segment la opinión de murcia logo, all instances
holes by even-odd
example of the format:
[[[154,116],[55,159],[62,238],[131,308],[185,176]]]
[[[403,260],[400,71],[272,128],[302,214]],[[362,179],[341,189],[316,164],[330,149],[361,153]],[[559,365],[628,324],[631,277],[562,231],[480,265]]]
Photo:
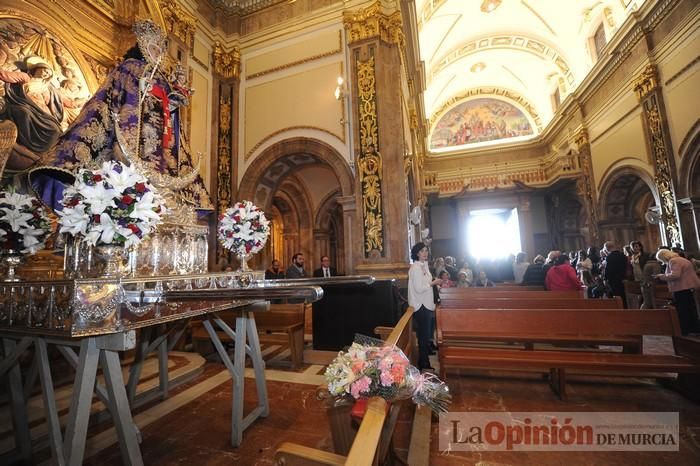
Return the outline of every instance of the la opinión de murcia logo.
[[[679,442],[678,431],[678,412],[616,413],[612,412],[596,413],[585,412],[577,413],[523,413],[479,412],[475,413],[448,413],[440,416],[440,449],[444,451],[574,451],[578,450],[597,451],[677,451]]]

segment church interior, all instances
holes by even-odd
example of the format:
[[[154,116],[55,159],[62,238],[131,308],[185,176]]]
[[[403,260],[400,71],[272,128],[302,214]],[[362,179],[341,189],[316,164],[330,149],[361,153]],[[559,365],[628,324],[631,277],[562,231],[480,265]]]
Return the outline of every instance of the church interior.
[[[679,256],[689,265],[687,283],[700,283],[700,2],[694,0],[4,0],[0,4],[0,253],[0,464],[307,464],[512,465],[700,463],[700,286],[664,284]],[[664,444],[553,445],[475,446],[457,436],[455,424],[423,405],[373,396],[364,404],[333,399],[326,389],[330,361],[363,331],[401,348],[413,365],[435,372],[420,383],[443,379],[451,397],[448,415],[618,413],[623,420],[658,422],[668,413],[675,429]],[[153,199],[153,210],[167,218],[153,239],[134,224],[107,223],[105,206],[90,217],[107,244],[115,237],[135,249],[94,250],[66,234],[86,231],[86,224],[66,224],[100,179],[99,168],[138,182],[114,209],[132,212],[134,200]],[[11,209],[15,193],[32,195],[48,213],[51,232],[41,243],[25,233],[26,254],[19,259],[4,230],[32,219]],[[571,258],[576,291],[554,291],[543,278],[534,286],[516,272],[548,256],[556,268],[559,255]],[[261,241],[236,254],[221,233],[228,214],[236,223],[246,201],[265,216],[252,226],[266,232]],[[589,275],[576,264],[601,253],[610,257],[629,247],[627,275],[616,282],[609,265]],[[436,280],[446,269],[448,278],[432,290],[428,309],[412,293],[413,269],[422,263]],[[419,309],[432,310],[429,363]],[[263,296],[270,316],[250,303],[231,308],[220,303]],[[638,241],[645,261],[661,262],[653,282],[632,245]],[[108,272],[122,252],[130,275]],[[74,316],[58,316],[62,298],[76,308]],[[103,275],[88,275],[92,260],[105,261]],[[93,318],[103,307],[116,312],[116,318]],[[204,311],[195,295],[219,303]],[[203,293],[201,282],[227,291]],[[476,288],[480,270],[491,279]],[[147,301],[156,295],[184,301]]]

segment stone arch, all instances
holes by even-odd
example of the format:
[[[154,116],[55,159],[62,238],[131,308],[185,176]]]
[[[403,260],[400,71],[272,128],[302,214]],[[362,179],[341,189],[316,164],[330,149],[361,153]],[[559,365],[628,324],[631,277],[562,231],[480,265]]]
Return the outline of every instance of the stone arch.
[[[679,182],[676,194],[678,198],[695,198],[700,197],[700,119],[698,119],[685,136],[679,148],[679,154],[680,164],[678,173]]]
[[[345,271],[343,226],[343,217],[342,206],[338,204],[337,198],[340,194],[339,189],[328,194],[320,203],[316,214],[316,218],[314,224],[314,235],[315,249],[318,256],[325,254],[330,257],[332,265],[341,273]]]
[[[648,209],[658,205],[658,194],[650,175],[637,167],[627,166],[622,166],[616,168],[606,175],[601,187],[598,200],[599,226],[601,240],[615,240],[620,244],[628,244],[633,240],[641,240],[649,250],[661,243],[661,230],[659,225],[650,224],[645,220],[644,216]]]
[[[680,163],[678,174],[678,186],[676,190],[676,197],[679,207],[679,214],[684,248],[692,253],[697,254],[700,249],[700,119],[698,119],[685,136],[679,148]]]
[[[239,189],[239,198],[252,199],[264,210],[272,203],[272,196],[280,184],[287,176],[305,165],[315,163],[324,163],[332,169],[338,180],[341,196],[348,196],[354,194],[354,179],[348,163],[333,147],[321,141],[311,138],[300,137],[283,140],[263,150],[253,161],[244,174]]]

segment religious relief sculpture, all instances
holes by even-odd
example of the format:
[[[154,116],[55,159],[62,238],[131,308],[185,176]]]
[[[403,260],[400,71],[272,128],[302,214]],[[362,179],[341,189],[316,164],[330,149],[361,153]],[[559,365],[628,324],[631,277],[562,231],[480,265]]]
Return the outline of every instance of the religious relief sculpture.
[[[60,42],[47,31],[31,22],[3,17],[0,21],[0,121],[9,121],[17,127],[16,139],[6,153],[0,154],[1,158],[8,159],[7,168],[13,171],[25,170],[35,164],[45,153],[51,149],[62,134],[73,122],[90,95],[84,78],[73,57]]]
[[[178,210],[183,208],[212,209],[210,200],[197,169],[190,156],[187,142],[182,131],[179,109],[188,104],[193,90],[187,87],[185,70],[176,66],[169,70],[163,65],[166,49],[166,37],[160,28],[150,21],[137,21],[134,26],[137,42],[125,55],[123,60],[109,75],[94,97],[87,102],[79,117],[59,140],[55,147],[44,156],[43,161],[48,165],[30,171],[30,180],[32,187],[46,204],[56,209],[62,196],[63,185],[77,169],[106,160],[124,160],[132,163],[157,186],[177,193],[177,201],[171,199],[170,204]],[[166,198],[171,196],[165,191]]]
[[[384,243],[382,197],[382,165],[381,156],[377,149],[379,143],[376,104],[374,57],[365,62],[358,62],[358,88],[360,135],[360,153],[358,163],[362,196],[364,232],[364,245],[365,257],[370,257],[373,251],[377,251],[380,255],[384,255]]]

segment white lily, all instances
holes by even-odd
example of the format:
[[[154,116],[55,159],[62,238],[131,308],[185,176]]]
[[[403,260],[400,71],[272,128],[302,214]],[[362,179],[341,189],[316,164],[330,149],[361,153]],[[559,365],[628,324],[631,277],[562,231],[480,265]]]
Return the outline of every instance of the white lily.
[[[106,174],[105,178],[108,183],[113,186],[114,190],[119,194],[121,194],[128,188],[135,186],[137,183],[146,181],[140,173],[132,166],[121,165],[121,172],[118,172],[113,169],[113,162],[106,162],[103,164],[102,171]]]
[[[107,207],[116,207],[114,199],[118,194],[114,189],[105,189],[102,183],[98,183],[92,187],[87,185],[79,192],[85,197],[84,202],[90,206],[90,213],[94,215],[99,215],[103,213]]]
[[[28,206],[28,207],[32,205],[32,197],[30,196],[14,192],[6,192],[3,197],[0,197],[0,202],[9,204],[15,206],[15,208],[20,209],[24,206]]]
[[[0,217],[0,221],[8,222],[12,231],[17,232],[23,227],[29,227],[28,220],[32,219],[33,215],[29,213],[25,213],[15,209],[13,206],[13,208],[1,207],[0,211],[4,212],[5,216]]]
[[[160,204],[161,206],[161,210],[165,208],[152,190],[143,194],[142,198],[134,204],[134,208],[131,214],[131,217],[148,222],[158,223],[162,215],[154,211]]]
[[[68,233],[74,236],[80,234],[86,235],[89,221],[89,217],[85,210],[85,204],[79,204],[73,207],[66,207],[61,211],[57,212],[60,217],[60,222],[61,226],[59,232],[62,233]]]

